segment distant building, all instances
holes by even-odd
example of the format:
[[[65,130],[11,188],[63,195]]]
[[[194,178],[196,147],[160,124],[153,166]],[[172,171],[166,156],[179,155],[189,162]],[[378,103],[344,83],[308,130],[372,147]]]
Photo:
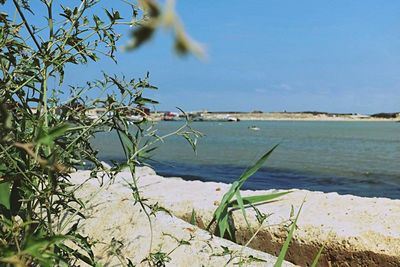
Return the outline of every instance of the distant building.
[[[179,118],[179,114],[175,112],[165,112],[163,116],[163,120],[168,121],[174,120],[178,120]]]

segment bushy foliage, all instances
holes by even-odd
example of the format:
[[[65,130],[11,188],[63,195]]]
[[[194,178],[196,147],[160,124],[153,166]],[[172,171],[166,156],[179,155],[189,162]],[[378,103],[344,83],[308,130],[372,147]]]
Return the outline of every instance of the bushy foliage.
[[[94,266],[98,265],[92,252],[90,239],[77,233],[78,223],[72,225],[66,216],[86,217],[84,202],[75,197],[73,186],[69,180],[69,172],[88,164],[93,167],[92,173],[95,177],[99,171],[112,177],[126,166],[134,173],[135,168],[148,153],[159,138],[156,131],[147,131],[148,124],[144,106],[158,102],[144,97],[145,91],[158,89],[150,84],[148,74],[140,80],[104,74],[102,78],[80,87],[70,87],[67,92],[64,82],[65,69],[67,65],[94,62],[106,57],[116,60],[117,44],[121,36],[117,30],[121,27],[132,27],[132,41],[127,48],[135,48],[147,41],[159,26],[169,26],[173,31],[179,53],[199,52],[198,47],[187,38],[171,6],[164,10],[154,1],[126,2],[130,15],[129,19],[123,19],[121,13],[113,9],[94,9],[103,1],[83,0],[76,6],[71,6],[76,1],[67,1],[62,5],[55,7],[52,0],[42,0],[40,9],[32,10],[28,1],[2,1],[0,3],[12,5],[18,15],[18,20],[6,13],[0,13],[0,265],[33,266],[73,266],[82,261]],[[110,169],[105,169],[97,156],[97,152],[89,141],[97,132],[116,131],[121,142],[121,149],[125,152],[126,162],[116,164]],[[44,18],[45,26],[41,28],[32,21],[26,20],[29,13]],[[185,126],[175,132],[190,140],[191,130]],[[137,201],[144,206],[133,180],[131,186]],[[94,109],[102,109],[98,116],[91,116]],[[132,114],[141,119],[131,123]],[[96,94],[101,96],[97,98],[87,97]],[[92,10],[102,10],[102,15]]]

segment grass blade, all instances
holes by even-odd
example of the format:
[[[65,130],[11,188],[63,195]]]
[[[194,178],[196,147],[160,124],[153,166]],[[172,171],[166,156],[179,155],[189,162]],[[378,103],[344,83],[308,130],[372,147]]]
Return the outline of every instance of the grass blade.
[[[243,200],[244,205],[248,205],[252,204],[252,205],[264,202],[267,202],[287,194],[291,192],[292,191],[286,191],[284,192],[272,193],[263,195],[259,195],[246,197],[242,197],[242,202]],[[237,200],[231,200],[233,201],[229,202],[228,207],[237,208],[239,207],[238,202]]]
[[[317,267],[318,262],[323,250],[325,246],[325,245],[326,244],[322,245],[317,254],[315,258],[314,259],[313,263],[312,263],[311,267]]]
[[[237,180],[236,182],[234,182],[228,192],[224,194],[224,195],[219,206],[218,207],[215,211],[213,215],[213,219],[209,224],[207,227],[207,230],[210,230],[209,229],[214,221],[215,221],[218,225],[221,220],[222,214],[225,212],[223,211],[227,212],[228,207],[228,203],[232,198],[235,193],[235,190],[239,184],[238,184]]]
[[[281,267],[285,258],[287,252],[289,248],[290,243],[292,239],[300,213],[304,203],[304,199],[298,211],[294,221],[289,231],[289,233],[284,243],[280,252],[277,260],[275,264],[274,263],[274,267]]]
[[[277,144],[260,158],[255,164],[244,172],[239,178],[239,190],[240,188],[246,180],[259,170],[272,153],[278,146],[280,144]]]
[[[215,221],[219,223],[221,216],[222,212],[226,209],[227,209],[229,202],[240,188],[246,180],[262,167],[262,166],[271,154],[277,147],[280,144],[277,144],[260,158],[256,163],[242,174],[237,181],[234,182],[228,192],[224,195],[222,201],[221,199],[221,203],[214,213],[213,218],[216,219],[211,221],[207,228],[208,230],[211,226],[211,223]]]
[[[219,234],[222,238],[223,237],[228,228],[229,230],[229,226],[228,215],[229,215],[227,209],[224,209],[222,212],[220,217],[218,221],[218,228]]]
[[[196,213],[194,209],[192,209],[191,220],[190,219],[190,224],[197,226]]]
[[[240,191],[236,191],[236,194],[237,202],[241,210],[246,223],[248,228],[251,233],[253,233],[253,232],[247,218],[245,208],[243,202],[243,200],[241,196]]]

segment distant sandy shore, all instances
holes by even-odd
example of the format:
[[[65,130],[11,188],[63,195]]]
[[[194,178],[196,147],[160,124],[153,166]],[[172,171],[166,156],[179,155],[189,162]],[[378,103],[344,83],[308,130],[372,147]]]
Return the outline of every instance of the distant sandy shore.
[[[241,120],[284,120],[307,121],[395,121],[400,120],[400,118],[393,119],[377,118],[368,116],[350,115],[330,115],[320,114],[316,115],[304,113],[277,113],[245,113],[229,114],[227,115],[238,118]],[[206,114],[203,116],[211,118],[226,116],[226,114],[216,114]]]
[[[380,122],[392,122],[400,121],[400,114],[395,118],[382,118],[365,115],[335,114],[317,114],[297,112],[265,112],[261,113],[247,112],[211,112],[207,113],[202,113],[200,118],[204,121],[214,121],[225,120],[228,118],[236,118],[240,120],[247,121],[350,121],[348,122],[355,121]],[[153,120],[162,120],[162,113],[157,114],[151,114],[150,118]]]

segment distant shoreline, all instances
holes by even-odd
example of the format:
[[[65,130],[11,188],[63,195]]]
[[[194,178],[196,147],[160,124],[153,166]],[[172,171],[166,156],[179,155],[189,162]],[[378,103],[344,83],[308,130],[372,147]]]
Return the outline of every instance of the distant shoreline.
[[[195,121],[225,121],[229,118],[234,118],[243,121],[344,121],[349,122],[353,121],[380,122],[396,122],[400,121],[400,113],[383,113],[371,115],[351,114],[328,113],[320,112],[188,112],[187,115]],[[153,120],[163,120],[163,112],[158,113],[153,113],[149,116]],[[178,118],[184,119],[184,115],[182,113]]]

